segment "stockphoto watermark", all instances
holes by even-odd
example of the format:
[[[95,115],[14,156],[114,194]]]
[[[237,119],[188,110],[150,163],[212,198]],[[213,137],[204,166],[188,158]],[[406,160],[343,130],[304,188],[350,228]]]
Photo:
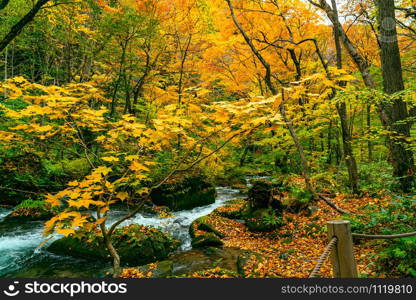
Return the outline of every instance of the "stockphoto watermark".
[[[34,280],[31,282],[20,283],[19,281],[14,281],[7,285],[3,292],[4,296],[13,297],[24,294],[26,295],[53,294],[67,295],[68,296],[73,297],[77,295],[112,294],[127,294],[127,283],[111,283],[103,281],[92,283],[83,281],[79,282],[55,282],[51,283],[47,282],[41,282]]]

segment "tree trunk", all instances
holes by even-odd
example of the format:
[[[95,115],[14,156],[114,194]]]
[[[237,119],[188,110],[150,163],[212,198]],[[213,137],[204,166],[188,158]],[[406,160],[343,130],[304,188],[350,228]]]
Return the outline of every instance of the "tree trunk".
[[[6,48],[8,44],[16,38],[16,36],[20,34],[21,30],[30,22],[31,22],[42,7],[45,4],[50,0],[38,0],[30,11],[24,16],[22,18],[19,22],[14,25],[0,43],[0,52],[1,52]],[[2,7],[4,4],[4,7],[0,8],[1,9],[5,7],[8,3],[10,1],[4,0],[2,2]]]
[[[121,271],[120,257],[117,251],[114,247],[111,241],[111,236],[113,231],[109,233],[105,227],[105,223],[101,223],[100,225],[100,229],[103,235],[104,242],[106,247],[110,254],[113,259],[113,277],[116,278],[120,275],[122,270]]]
[[[373,159],[373,148],[372,143],[370,138],[371,130],[371,104],[368,104],[367,107],[366,115],[367,127],[368,143],[367,141],[368,153],[368,160],[370,163]]]
[[[302,172],[303,177],[305,181],[306,186],[313,194],[315,198],[317,198],[315,190],[311,183],[309,166],[302,146],[295,130],[289,118],[286,116],[284,98],[284,92],[282,89],[282,102],[279,107],[280,113],[285,124],[290,133],[296,148],[301,160]],[[263,66],[265,70],[264,80],[272,95],[278,95],[278,90],[271,80],[272,76],[270,64],[267,62],[263,56],[257,49],[241,25],[238,21],[235,15],[231,0],[226,0],[230,10],[231,16],[235,25],[238,29],[255,56],[256,56]]]
[[[356,161],[353,151],[352,144],[352,138],[349,131],[347,111],[345,102],[340,102],[342,103],[337,104],[337,110],[340,118],[342,138],[344,154],[344,158],[347,166],[349,178],[349,182],[352,192],[356,194],[359,193],[358,177],[358,173]]]
[[[410,124],[405,122],[408,116],[409,116],[406,105],[400,97],[398,97],[389,103],[385,103],[379,104],[377,108],[379,113],[380,119],[385,129],[395,133],[387,137],[387,143],[389,150],[390,162],[393,167],[393,175],[399,179],[401,189],[404,191],[409,191],[414,179],[414,164],[413,153],[406,148],[407,141],[404,139],[410,136]],[[379,40],[381,52],[380,52],[382,67],[384,89],[386,93],[393,94],[404,89],[402,74],[400,57],[395,20],[394,0],[376,0],[379,13],[380,36]],[[325,0],[319,0],[319,4],[311,0],[307,0],[312,4],[324,10],[334,26],[338,28],[344,46],[353,61],[361,73],[366,86],[370,88],[375,88],[374,81],[371,76],[368,64],[348,37],[341,25],[334,10],[328,4]]]
[[[355,157],[353,151],[352,143],[352,139],[350,129],[348,125],[348,118],[347,109],[345,101],[343,101],[335,105],[340,118],[342,137],[344,153],[344,158],[347,166],[349,178],[349,184],[352,192],[356,194],[359,193],[358,174],[357,166]],[[340,42],[340,32],[338,26],[334,25],[334,35],[336,48],[337,60],[337,68],[342,70],[342,50]],[[338,19],[338,13],[336,4],[335,0],[332,0],[332,8],[334,12],[336,21]],[[341,86],[346,84],[340,83]]]
[[[410,137],[410,132],[411,126],[405,121],[409,116],[406,104],[399,95],[387,101],[383,101],[379,108],[379,112],[382,123],[389,132],[388,141],[393,169],[393,175],[399,179],[401,190],[407,192],[411,190],[414,178],[414,160],[412,151],[409,148],[408,142],[406,138]],[[394,0],[377,0],[378,12],[378,19],[380,31],[380,38],[381,52],[380,50],[383,80],[383,85],[385,93],[391,95],[404,90],[400,53],[397,37],[395,18]]]
[[[126,53],[128,44],[128,40],[127,40],[121,44],[122,51],[122,55],[121,55],[119,72],[117,80],[115,84],[115,85],[112,97],[111,107],[111,111],[110,113],[111,117],[114,117],[116,112],[117,102],[117,95],[119,87],[120,84],[123,77],[124,71],[124,65],[126,58]]]

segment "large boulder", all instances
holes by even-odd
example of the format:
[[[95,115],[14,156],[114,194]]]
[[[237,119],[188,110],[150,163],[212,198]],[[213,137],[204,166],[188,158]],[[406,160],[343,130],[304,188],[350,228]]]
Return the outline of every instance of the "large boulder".
[[[215,186],[209,182],[202,176],[196,176],[194,177],[188,177],[180,181],[170,183],[166,183],[151,192],[150,196],[153,203],[157,205],[169,207],[172,211],[187,210],[197,207],[211,204],[215,202],[216,193]]]
[[[281,197],[282,181],[257,180],[253,182],[248,194],[248,203],[241,211],[242,218],[250,231],[257,232],[264,232],[271,231],[280,227],[283,225],[282,216],[284,208],[285,207],[281,201]]]
[[[209,214],[208,216],[204,216],[197,219],[193,221],[189,228],[189,233],[192,239],[191,244],[192,248],[215,247],[220,247],[224,245],[221,239],[226,236],[218,230],[212,225],[208,222],[209,220]]]
[[[113,244],[120,256],[122,265],[133,266],[142,265],[166,259],[170,253],[177,249],[179,242],[175,240],[168,235],[152,227],[148,227],[140,225],[129,225],[115,230],[113,237]],[[84,234],[83,237],[65,237],[55,241],[46,249],[53,253],[98,260],[111,260],[110,254],[104,245],[102,236],[100,232]]]
[[[223,246],[223,243],[219,237],[212,233],[207,233],[205,234],[197,235],[197,236],[193,238],[191,244],[193,249],[194,248],[213,247],[219,247]]]
[[[268,232],[277,229],[283,225],[283,221],[281,216],[277,216],[274,210],[270,208],[262,208],[254,210],[249,210],[244,216],[245,224],[250,231],[257,232]]]
[[[268,180],[257,180],[252,183],[252,187],[248,190],[248,201],[251,209],[273,208],[277,214],[281,214],[283,210],[284,206],[280,200],[281,194],[282,182],[280,181],[273,182]]]
[[[6,216],[5,220],[17,220],[32,221],[47,220],[53,217],[56,212],[54,210],[51,206],[46,204],[44,201],[37,200],[35,201],[31,200],[27,200],[15,207],[15,208],[10,214]]]
[[[189,228],[189,234],[193,239],[196,235],[196,231],[199,230],[208,233],[212,233],[219,237],[219,238],[223,238],[226,236],[225,235],[221,233],[221,232],[214,228],[214,226],[208,223],[208,220],[209,216],[201,216],[203,217],[198,218],[192,222]]]
[[[173,262],[173,276],[183,276],[188,277],[193,273],[218,267],[234,272],[237,272],[237,262],[239,255],[246,251],[238,248],[223,247],[221,248],[205,247],[172,254],[169,259]]]

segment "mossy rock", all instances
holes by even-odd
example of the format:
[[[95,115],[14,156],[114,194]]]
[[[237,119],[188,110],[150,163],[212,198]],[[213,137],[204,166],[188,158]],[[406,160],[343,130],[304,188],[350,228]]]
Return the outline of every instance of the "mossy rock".
[[[115,230],[113,237],[113,244],[120,256],[122,265],[133,266],[142,265],[166,259],[170,253],[177,249],[179,242],[175,240],[168,235],[152,227],[148,227],[140,225],[129,225]],[[65,237],[55,241],[49,246],[47,250],[53,253],[98,260],[111,260],[110,254],[104,245],[101,233],[88,233],[82,237]]]
[[[51,218],[55,215],[56,211],[55,211],[48,205],[45,202],[38,200],[39,201],[27,200],[22,202],[22,203],[15,207],[14,211],[9,214],[5,219],[12,220],[37,221],[42,220],[47,220]]]
[[[252,183],[252,187],[248,190],[248,201],[252,209],[273,208],[277,214],[281,214],[284,208],[284,206],[280,200],[278,199],[281,194],[281,190],[283,183],[280,181],[276,182],[272,182],[267,180],[257,180]]]
[[[212,233],[219,237],[219,238],[223,238],[226,236],[220,232],[207,222],[207,220],[209,216],[204,216],[199,218],[198,218],[192,222],[189,228],[189,233],[192,238],[196,237],[195,230],[195,229],[203,231],[208,233]]]
[[[275,215],[274,210],[269,208],[264,208],[260,209],[257,209],[253,211],[250,211],[244,215],[245,224],[250,231],[257,232],[268,232],[276,229],[282,226],[283,224],[282,218]]]
[[[197,236],[193,238],[191,242],[192,248],[215,247],[219,247],[223,246],[223,243],[220,238],[219,238],[213,233],[208,233],[206,234],[202,234]]]
[[[242,213],[243,208],[246,204],[246,200],[238,199],[240,200],[235,200],[230,203],[229,203],[214,210],[214,213],[222,217],[230,219],[242,219],[243,217],[243,211]]]
[[[161,206],[166,206],[175,211],[191,209],[197,207],[211,204],[215,202],[216,192],[215,186],[209,182],[202,176],[197,176],[195,177],[189,177],[177,182],[171,183],[166,183],[151,192],[151,199],[154,204]]]
[[[289,197],[285,204],[288,210],[292,211],[297,213],[307,208],[310,204],[313,199],[313,193],[307,189],[304,188],[296,185],[292,185],[289,189]]]
[[[237,261],[237,270],[239,274],[243,277],[247,277],[249,273],[247,270],[248,268],[255,269],[260,263],[264,261],[264,257],[260,254],[252,251],[245,251],[238,256]]]
[[[51,162],[45,162],[44,164],[51,174],[64,177],[71,178],[78,178],[82,176],[86,175],[90,172],[91,168],[90,164],[86,158],[80,158],[71,160],[67,159]]]
[[[38,208],[19,208],[10,213],[7,217],[6,215],[6,219],[16,219],[28,221],[36,221],[47,220],[53,217],[55,215],[49,210]]]
[[[138,270],[143,273],[147,273],[151,272],[153,274],[149,277],[152,278],[164,278],[171,277],[173,273],[173,262],[170,260],[165,260],[161,261],[158,261],[158,262],[145,265],[137,267]]]

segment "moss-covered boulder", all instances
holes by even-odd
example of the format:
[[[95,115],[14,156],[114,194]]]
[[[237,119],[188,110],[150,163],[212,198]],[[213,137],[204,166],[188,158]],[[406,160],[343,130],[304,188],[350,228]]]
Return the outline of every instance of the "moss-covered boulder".
[[[148,277],[153,278],[166,278],[172,276],[173,268],[173,262],[170,260],[163,260],[165,261],[160,261],[155,263],[147,264],[148,265],[139,266],[137,269],[141,272],[145,274],[149,274],[150,276]]]
[[[6,220],[23,220],[28,221],[47,220],[53,217],[55,211],[48,205],[43,201],[37,201],[27,200],[15,207],[15,208],[10,214],[6,216]]]
[[[257,269],[258,265],[264,261],[264,257],[260,254],[252,251],[244,251],[238,256],[237,261],[237,272],[243,277],[255,277],[255,270]]]
[[[120,256],[122,265],[133,266],[142,265],[166,259],[170,253],[177,249],[179,242],[175,240],[168,235],[152,227],[148,227],[140,225],[129,225],[115,230],[113,237],[113,244]],[[110,254],[104,245],[102,235],[98,232],[84,234],[83,237],[65,237],[55,241],[49,246],[47,250],[53,253],[98,260],[111,260]]]
[[[88,174],[91,170],[91,166],[86,158],[78,158],[74,159],[67,159],[55,161],[46,161],[43,163],[45,168],[47,169],[50,174],[63,178],[70,179],[74,179],[79,178]]]
[[[223,246],[223,243],[219,237],[213,233],[208,233],[204,234],[198,235],[193,238],[191,242],[192,248],[214,247],[219,247]]]
[[[221,232],[214,228],[214,226],[208,223],[208,220],[209,216],[204,216],[199,218],[198,218],[192,222],[189,228],[189,233],[192,238],[196,237],[196,232],[197,230],[202,231],[206,233],[212,233],[216,235],[216,236],[220,238],[224,238],[226,236],[225,235],[221,233]]]
[[[237,199],[239,200],[235,200],[231,201],[225,205],[217,208],[214,211],[214,213],[222,217],[230,219],[242,219],[243,215],[242,214],[242,210],[245,205],[246,207],[246,200],[242,199]]]
[[[162,206],[166,206],[175,211],[191,209],[197,207],[211,204],[215,202],[216,193],[215,186],[202,176],[197,176],[193,177],[188,177],[180,181],[170,183],[166,183],[151,192],[151,199],[154,204]]]
[[[276,180],[272,181],[264,179],[260,180],[257,180],[253,182],[251,187],[248,192],[248,201],[250,205],[251,209],[273,208],[276,213],[280,215],[284,208],[284,206],[281,201],[281,190],[283,184],[281,180]]]
[[[192,222],[189,228],[189,233],[192,239],[191,244],[193,248],[212,247],[220,247],[224,245],[221,239],[226,236],[218,230],[211,224],[209,223],[209,219],[210,215],[204,216],[197,219]]]
[[[266,232],[274,230],[282,226],[283,222],[282,217],[276,215],[275,211],[270,208],[260,208],[262,209],[250,210],[244,214],[245,225],[247,226],[250,231],[257,232]]]
[[[299,212],[303,210],[306,210],[308,206],[309,206],[313,199],[313,193],[309,190],[303,187],[296,185],[292,185],[290,186],[289,187],[288,196],[284,204],[285,204],[287,210],[298,213]]]

